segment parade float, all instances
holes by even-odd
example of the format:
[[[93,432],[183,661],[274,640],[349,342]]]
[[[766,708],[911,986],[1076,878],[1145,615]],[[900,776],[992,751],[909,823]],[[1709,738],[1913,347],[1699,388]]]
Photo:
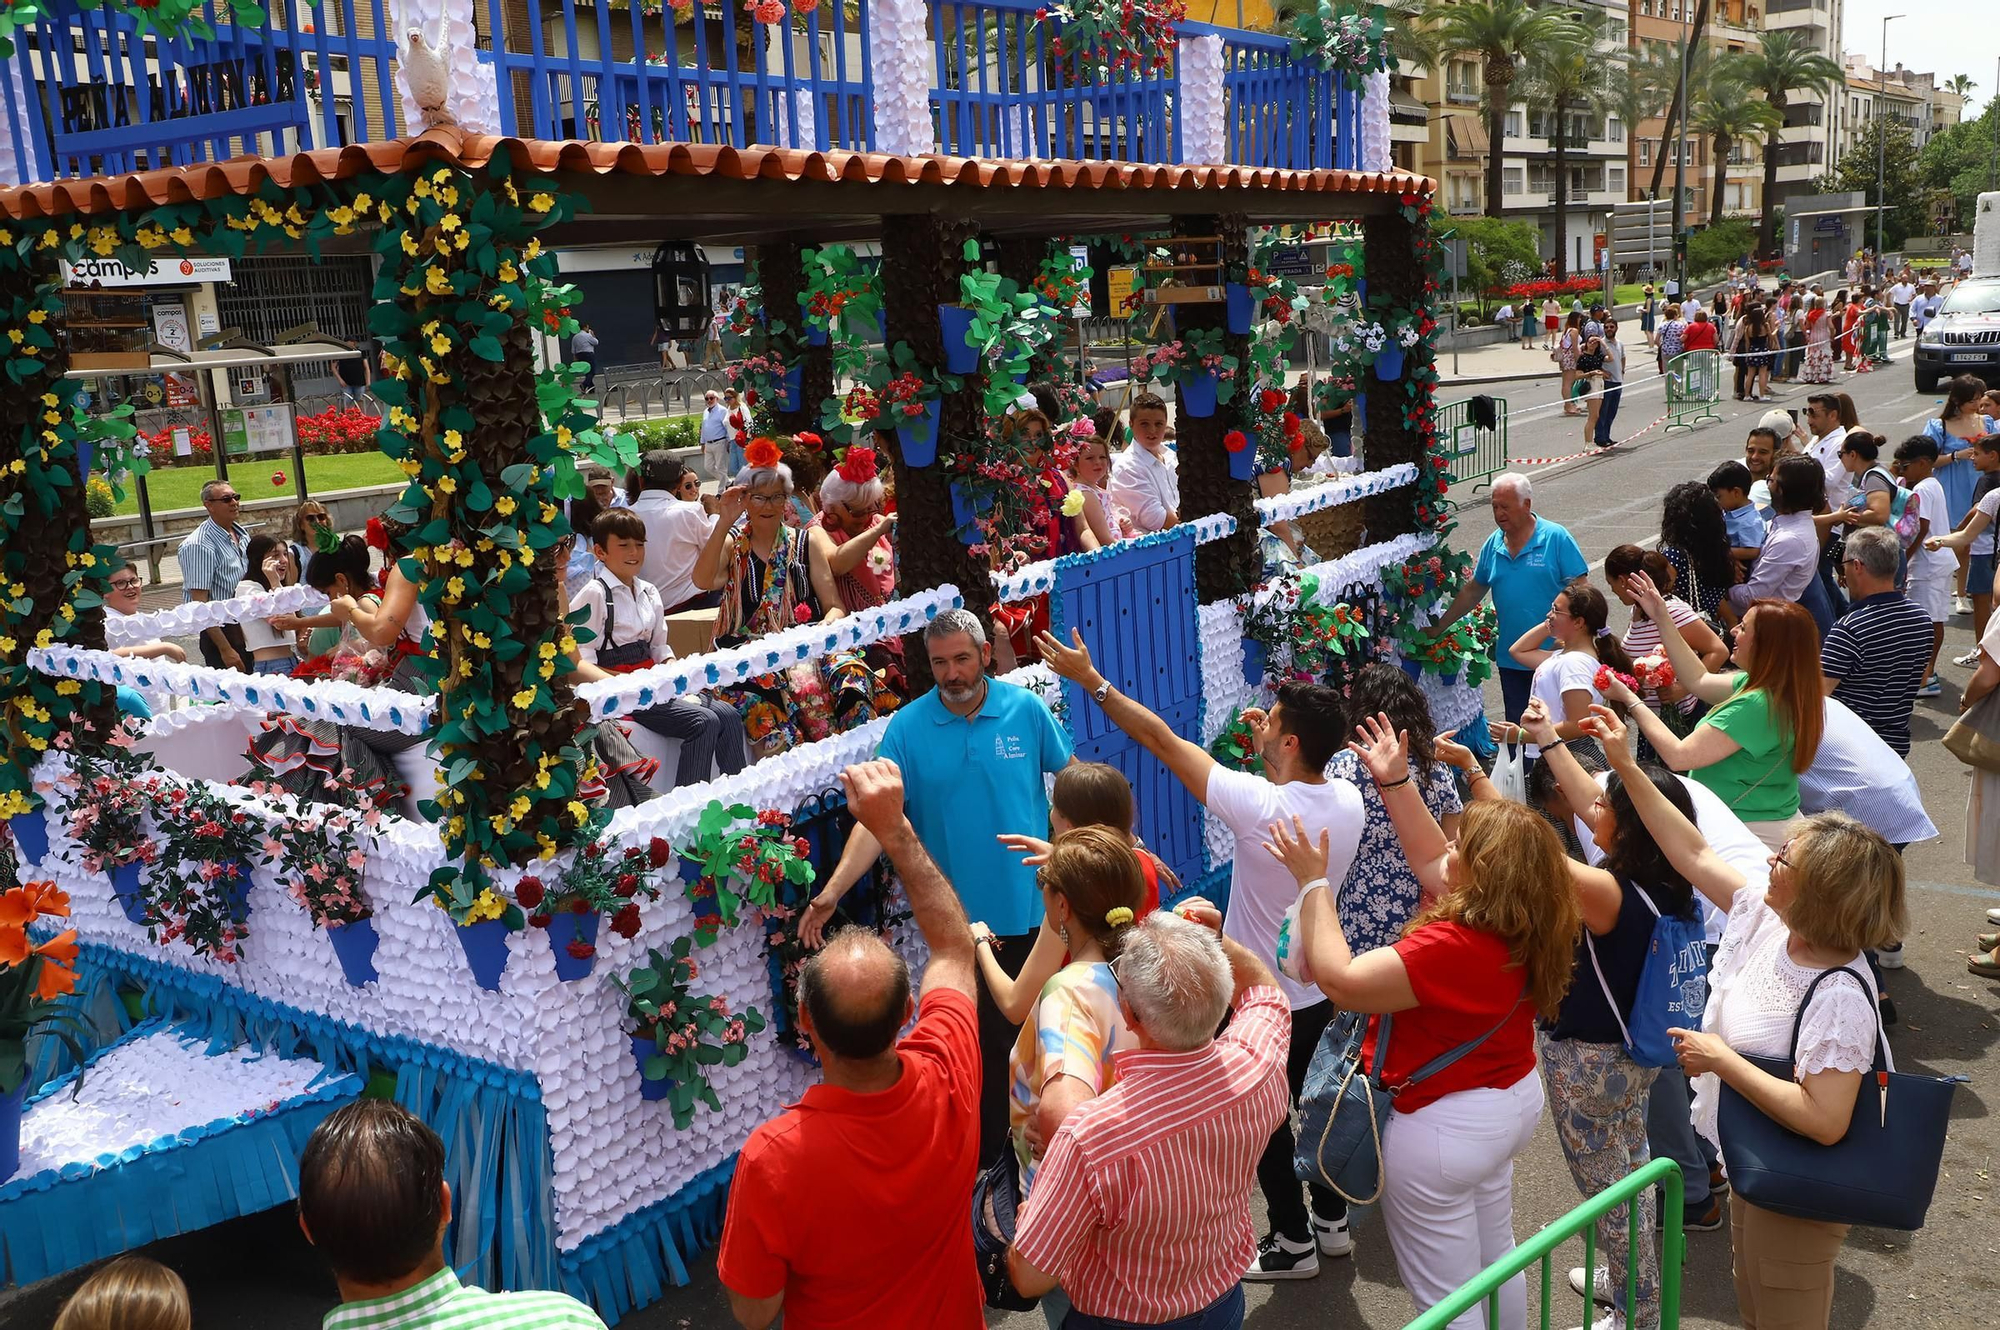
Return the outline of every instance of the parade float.
[[[1406,633],[1464,574],[1447,547],[1450,473],[1435,430],[1430,182],[1387,169],[1381,90],[1380,23],[1327,19],[1292,57],[1317,88],[1320,146],[1295,166],[1237,168],[1257,84],[1225,75],[1220,32],[1184,24],[1171,68],[1127,67],[1119,86],[1179,78],[1180,162],[982,160],[933,152],[924,71],[891,86],[893,60],[873,61],[874,151],[500,137],[445,124],[406,139],[17,186],[0,193],[0,550],[0,803],[13,848],[0,859],[0,1158],[0,1273],[16,1284],[286,1201],[311,1127],[357,1095],[393,1096],[439,1130],[451,1155],[450,1263],[486,1287],[568,1289],[611,1320],[657,1298],[719,1229],[735,1149],[816,1074],[794,1026],[798,907],[846,843],[839,770],[873,753],[886,717],[615,812],[600,805],[592,731],[657,703],[902,637],[911,690],[930,682],[913,634],[944,608],[1042,610],[1057,633],[1080,632],[1106,676],[1190,738],[1228,748],[1234,717],[1288,676],[1334,680],[1368,659],[1399,660],[1423,681],[1441,727],[1478,726],[1477,628],[1442,648]],[[410,478],[388,519],[430,625],[412,688],[255,676],[114,654],[116,647],[318,603],[304,588],[107,620],[102,604],[117,552],[92,539],[83,476],[119,482],[142,463],[129,419],[81,410],[67,366],[58,261],[113,256],[135,271],[192,254],[376,254],[374,332],[388,354],[378,445]],[[656,318],[691,326],[710,315],[691,240],[742,243],[756,264],[739,366],[758,431],[884,449],[900,516],[896,596],[885,605],[590,684],[573,684],[553,558],[583,462],[632,463],[631,439],[605,432],[549,339],[574,331],[578,311],[551,255],[558,245],[659,244]],[[1130,255],[1177,333],[1149,353],[1144,372],[1176,405],[1182,524],[1093,552],[1049,558],[1030,536],[1035,486],[996,438],[1024,383],[1056,377],[1085,405],[1057,336],[1078,243]],[[1085,758],[1116,764],[1134,783],[1140,830],[1191,891],[1224,896],[1234,845],[1161,767],[1042,666],[1011,676],[1043,695]],[[407,736],[407,797],[317,803],[241,773],[242,739],[275,718]],[[1293,332],[1318,302],[1354,396],[1358,458],[1347,471],[1285,485],[1299,423],[1275,392]],[[1337,509],[1363,537],[1288,575],[1265,578],[1260,530]],[[924,953],[884,863],[844,907],[921,965]],[[1346,238],[1313,284],[1266,275],[1266,246],[1337,222]],[[892,47],[922,29],[923,7],[877,3],[874,40]],[[1047,128],[1102,123],[1081,66]],[[119,688],[152,699],[152,721],[121,716]],[[845,246],[879,241],[880,266],[864,271]]]

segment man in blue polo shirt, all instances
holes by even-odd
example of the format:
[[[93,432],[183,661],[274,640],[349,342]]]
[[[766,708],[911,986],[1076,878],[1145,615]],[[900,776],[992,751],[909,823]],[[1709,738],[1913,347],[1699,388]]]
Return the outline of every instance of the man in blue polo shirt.
[[[1018,974],[1030,951],[1044,912],[1035,872],[997,839],[1004,834],[1044,835],[1049,815],[1045,778],[1072,761],[1072,744],[1041,699],[1027,689],[986,676],[992,652],[979,617],[964,609],[944,611],[925,628],[924,641],[936,686],[895,713],[884,732],[877,755],[895,761],[903,773],[908,817],[926,849],[958,892],[970,919],[991,928],[994,956],[1009,975]],[[981,1161],[992,1159],[1008,1138],[1008,1057],[1019,1030],[999,1012],[982,982],[978,999],[982,1061]],[[837,865],[801,919],[801,939],[809,946],[819,945],[840,899],[878,859],[882,849],[866,828],[857,824]]]
[[[1545,618],[1554,595],[1574,580],[1587,575],[1587,565],[1574,539],[1562,525],[1538,517],[1533,511],[1531,483],[1523,473],[1506,472],[1495,478],[1489,494],[1496,529],[1482,545],[1475,568],[1434,628],[1441,633],[1491,593],[1497,613],[1496,647],[1506,720],[1518,721],[1531,696],[1532,671],[1513,666],[1505,650],[1536,622]]]

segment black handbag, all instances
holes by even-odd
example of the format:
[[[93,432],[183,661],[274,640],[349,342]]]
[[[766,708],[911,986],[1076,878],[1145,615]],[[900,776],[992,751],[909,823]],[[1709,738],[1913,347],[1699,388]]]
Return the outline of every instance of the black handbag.
[[[972,1222],[976,1263],[987,1306],[1004,1311],[1030,1311],[1039,1304],[1039,1297],[1025,1297],[1013,1286],[1008,1269],[1007,1254],[1015,1236],[1020,1196],[1020,1180],[1018,1163],[1011,1139],[1003,1148],[999,1157],[978,1176],[972,1194]]]
[[[1835,1145],[1822,1145],[1781,1125],[1724,1082],[1718,1100],[1718,1134],[1730,1184],[1743,1200],[1776,1213],[1817,1221],[1912,1231],[1922,1228],[1939,1173],[1956,1079],[1889,1072],[1886,1040],[1879,1019],[1875,1069],[1862,1081],[1847,1134]],[[1868,985],[1852,967],[1824,970],[1811,983],[1795,1015],[1790,1058],[1745,1058],[1775,1078],[1794,1080],[1798,1033],[1815,990],[1831,976],[1845,974],[1867,993]]]

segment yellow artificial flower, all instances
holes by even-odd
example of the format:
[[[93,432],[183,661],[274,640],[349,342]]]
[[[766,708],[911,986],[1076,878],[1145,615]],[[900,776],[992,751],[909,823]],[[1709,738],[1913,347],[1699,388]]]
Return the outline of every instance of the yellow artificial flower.
[[[0,656],[9,656],[13,655],[18,645],[16,639],[9,637],[0,637]]]
[[[500,282],[511,284],[517,282],[519,277],[518,270],[512,261],[503,261],[497,266],[496,277]]]
[[[574,438],[573,432],[566,426],[559,426],[555,432],[558,444],[567,447]]]
[[[533,260],[541,255],[541,243],[538,237],[531,239],[522,252],[524,260]]]
[[[30,311],[27,316],[28,320],[32,324],[39,325],[45,322],[47,316],[44,310],[38,308]]]
[[[440,267],[432,267],[426,270],[425,288],[431,295],[443,295],[452,293],[452,287],[448,273]]]
[[[402,234],[400,242],[402,248],[406,255],[413,256],[417,255],[419,251],[419,245],[413,233],[407,231]]]
[[[44,628],[38,632],[33,644],[38,648],[46,649],[53,643],[53,634],[50,629]]]
[[[510,700],[513,707],[517,710],[524,710],[533,704],[537,696],[537,690],[531,687],[518,690]]]
[[[470,634],[470,639],[475,648],[483,650],[490,649],[492,643],[489,635],[482,632],[475,632]]]
[[[510,495],[503,495],[495,500],[495,509],[502,516],[512,515],[516,509],[516,500]]]
[[[41,400],[43,405],[51,407],[59,405],[57,396],[52,393],[43,393]]]
[[[190,229],[185,226],[178,226],[170,233],[170,237],[174,244],[182,247],[194,244],[194,237]]]
[[[414,478],[420,475],[423,468],[421,462],[410,458],[399,459],[397,465],[407,476]]]
[[[453,234],[452,239],[453,248],[464,252],[469,246],[469,233],[462,230]]]
[[[530,210],[538,214],[545,214],[550,211],[553,202],[550,195],[543,193],[538,193],[531,196],[528,203]]]
[[[449,449],[459,449],[462,445],[462,436],[459,430],[453,429],[448,429],[443,436],[443,443]]]
[[[550,774],[547,770],[542,770],[535,778],[534,783],[537,789],[545,790],[549,787],[551,779]]]
[[[82,686],[79,681],[68,679],[57,680],[55,690],[58,695],[69,696],[81,693]]]
[[[437,333],[431,339],[430,345],[433,354],[440,356],[447,354],[451,348],[451,341],[444,333]]]
[[[457,488],[455,478],[449,475],[439,477],[436,484],[438,491],[447,494],[454,494]]]
[[[586,805],[576,800],[571,800],[566,805],[566,809],[579,826],[588,822],[590,814]]]
[[[463,223],[457,214],[448,212],[440,219],[438,224],[442,230],[449,232],[459,229]]]

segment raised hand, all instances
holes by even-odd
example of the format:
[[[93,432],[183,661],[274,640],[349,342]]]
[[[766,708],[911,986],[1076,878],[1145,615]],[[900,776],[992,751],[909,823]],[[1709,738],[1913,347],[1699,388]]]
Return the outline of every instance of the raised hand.
[[[1408,740],[1406,732],[1400,733],[1394,729],[1385,713],[1379,713],[1374,717],[1365,717],[1356,727],[1360,740],[1349,743],[1349,750],[1354,752],[1380,785],[1392,784],[1408,776]]]
[[[1611,766],[1621,769],[1635,763],[1627,743],[1627,727],[1613,709],[1594,703],[1590,708],[1591,714],[1579,723],[1583,732],[1598,739]]]
[[[1036,633],[1035,643],[1039,653],[1057,675],[1070,681],[1082,683],[1095,673],[1089,652],[1077,630],[1072,629],[1071,645],[1066,646],[1047,631]]]
[[[1300,885],[1326,877],[1330,845],[1330,831],[1322,827],[1316,844],[1310,839],[1301,819],[1294,814],[1290,831],[1280,822],[1273,822],[1267,829],[1270,839],[1263,842],[1263,848],[1290,871]]]
[[[1536,698],[1529,703],[1521,718],[1521,727],[1531,741],[1539,747],[1553,746],[1560,741],[1557,730],[1542,699]]]
[[[1468,772],[1480,769],[1476,755],[1466,746],[1455,742],[1456,730],[1439,734],[1433,741],[1434,752],[1438,760],[1451,767]]]

